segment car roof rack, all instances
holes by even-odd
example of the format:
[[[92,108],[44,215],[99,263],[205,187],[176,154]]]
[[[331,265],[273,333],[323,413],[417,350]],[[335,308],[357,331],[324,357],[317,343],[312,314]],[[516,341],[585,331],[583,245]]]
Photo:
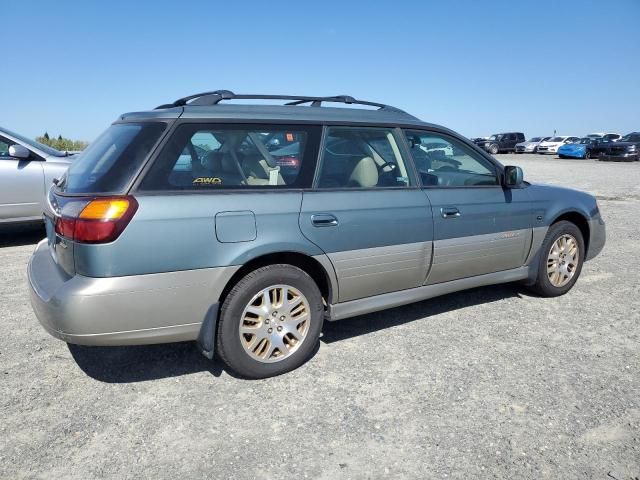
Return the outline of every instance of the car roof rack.
[[[376,107],[380,110],[399,112],[406,113],[400,109],[392,106],[379,103],[355,99],[354,97],[348,95],[326,96],[305,96],[283,95],[253,94],[236,94],[228,90],[217,90],[213,91],[200,93],[181,98],[171,103],[158,106],[156,109],[161,109],[185,106],[209,106],[216,105],[224,100],[278,100],[289,101],[283,105],[292,106],[298,106],[308,104],[312,107],[321,107],[323,102],[362,105]]]

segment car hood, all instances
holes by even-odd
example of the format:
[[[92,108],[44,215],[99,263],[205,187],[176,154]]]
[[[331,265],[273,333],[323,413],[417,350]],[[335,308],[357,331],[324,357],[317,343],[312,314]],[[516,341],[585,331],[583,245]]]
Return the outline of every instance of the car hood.
[[[561,149],[566,150],[580,150],[586,148],[587,145],[585,144],[564,144],[560,146]]]
[[[78,154],[70,154],[70,155],[59,157],[61,156],[51,156],[47,157],[46,161],[53,162],[63,164],[70,164],[74,162],[79,156]]]
[[[604,142],[600,144],[603,147],[622,147],[627,148],[625,147],[636,145],[640,145],[640,142],[622,142],[618,141],[616,142]]]

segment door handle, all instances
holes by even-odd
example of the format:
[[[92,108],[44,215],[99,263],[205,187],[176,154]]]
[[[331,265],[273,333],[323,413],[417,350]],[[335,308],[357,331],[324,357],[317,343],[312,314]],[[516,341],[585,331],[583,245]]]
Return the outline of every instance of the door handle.
[[[446,219],[449,218],[455,218],[460,217],[461,214],[457,207],[444,207],[442,208],[441,209],[441,213],[442,217]]]
[[[334,215],[330,214],[313,214],[311,218],[312,225],[316,227],[321,227],[338,226],[338,219]]]

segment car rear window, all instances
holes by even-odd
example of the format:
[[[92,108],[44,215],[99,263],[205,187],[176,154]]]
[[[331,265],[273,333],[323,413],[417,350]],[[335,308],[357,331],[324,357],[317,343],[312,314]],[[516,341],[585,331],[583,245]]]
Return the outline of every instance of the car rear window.
[[[112,125],[89,146],[71,165],[63,178],[58,185],[58,190],[63,193],[120,193],[124,191],[147,157],[167,126],[162,122],[149,123],[125,123]]]
[[[312,183],[321,128],[317,126],[285,125],[238,125],[185,123],[177,128],[167,142],[140,184],[140,190],[149,191],[202,190],[213,191],[222,189],[255,188],[262,189],[309,188]]]

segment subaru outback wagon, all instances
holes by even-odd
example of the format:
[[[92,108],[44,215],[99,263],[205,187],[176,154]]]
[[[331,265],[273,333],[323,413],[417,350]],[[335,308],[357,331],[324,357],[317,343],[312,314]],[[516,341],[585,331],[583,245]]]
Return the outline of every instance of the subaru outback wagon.
[[[310,357],[320,338],[323,320],[339,320],[482,285],[522,281],[543,296],[563,295],[575,284],[584,262],[599,254],[605,242],[605,228],[595,199],[587,193],[525,182],[518,167],[503,166],[490,155],[450,129],[423,122],[394,107],[347,97],[303,97],[264,95],[236,95],[226,90],[190,96],[150,111],[124,114],[100,136],[50,189],[45,214],[47,238],[38,244],[28,266],[32,305],[39,320],[49,333],[67,342],[88,345],[128,345],[197,340],[200,350],[211,359],[215,351],[234,372],[249,378],[269,377],[296,368]],[[281,100],[285,105],[247,104],[247,100]]]

